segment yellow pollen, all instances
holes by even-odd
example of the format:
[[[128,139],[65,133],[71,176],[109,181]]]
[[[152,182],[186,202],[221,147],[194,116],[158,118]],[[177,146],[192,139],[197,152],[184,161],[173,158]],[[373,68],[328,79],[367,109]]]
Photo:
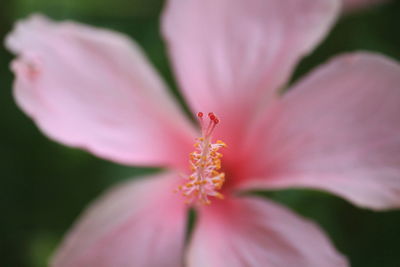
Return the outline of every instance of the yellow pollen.
[[[219,119],[212,113],[208,113],[209,121],[207,125],[203,122],[203,113],[199,112],[198,116],[202,129],[202,136],[196,139],[194,146],[197,149],[189,154],[190,169],[192,172],[186,179],[188,180],[182,185],[178,186],[178,191],[182,191],[182,195],[186,197],[185,203],[191,204],[196,203],[207,205],[212,204],[208,197],[215,197],[219,199],[224,199],[223,195],[218,191],[222,186],[225,180],[225,174],[220,172],[222,154],[218,150],[227,146],[223,141],[219,140],[214,143],[213,144],[211,135],[215,127],[219,123]]]

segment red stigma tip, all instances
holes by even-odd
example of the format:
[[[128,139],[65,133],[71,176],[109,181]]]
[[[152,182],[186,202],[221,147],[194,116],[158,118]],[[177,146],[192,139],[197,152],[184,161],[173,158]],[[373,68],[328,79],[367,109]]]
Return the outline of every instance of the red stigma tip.
[[[202,133],[205,138],[209,138],[211,135],[213,131],[216,126],[220,121],[218,117],[212,112],[210,112],[208,113],[209,121],[206,126],[206,124],[203,120],[203,116],[204,116],[203,112],[198,112],[197,115],[199,119],[200,124],[202,131]]]
[[[211,113],[208,113],[208,115],[211,121],[213,121],[217,118],[216,117],[213,112],[209,112]]]

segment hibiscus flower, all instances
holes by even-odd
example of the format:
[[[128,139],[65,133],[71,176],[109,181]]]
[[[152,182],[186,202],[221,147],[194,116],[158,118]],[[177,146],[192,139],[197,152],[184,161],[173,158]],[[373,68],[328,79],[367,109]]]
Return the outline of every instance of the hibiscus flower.
[[[400,65],[382,55],[365,52],[350,53],[333,58],[296,83],[284,94],[278,93],[284,88],[300,59],[314,49],[331,27],[341,8],[337,0],[169,0],[162,17],[162,32],[167,42],[174,69],[183,94],[194,116],[198,118],[198,127],[187,118],[136,44],[122,34],[73,22],[54,22],[42,16],[34,16],[18,23],[6,41],[7,48],[17,55],[11,66],[15,74],[14,92],[17,103],[36,123],[47,136],[66,145],[85,149],[100,157],[126,165],[161,166],[166,169],[162,173],[126,182],[112,189],[88,208],[74,226],[53,257],[51,265],[57,267],[187,266],[194,267],[278,266],[335,267],[348,266],[347,260],[336,250],[318,226],[277,203],[258,197],[240,193],[251,189],[310,188],[328,191],[344,198],[358,206],[378,210],[400,207]],[[187,211],[192,207],[196,209],[198,217],[191,237],[185,242]]]

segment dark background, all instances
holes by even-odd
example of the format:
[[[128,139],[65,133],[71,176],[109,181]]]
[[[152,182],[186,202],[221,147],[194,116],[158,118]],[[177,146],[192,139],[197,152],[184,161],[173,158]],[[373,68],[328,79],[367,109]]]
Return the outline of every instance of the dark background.
[[[49,140],[41,134],[32,122],[16,106],[12,98],[11,86],[13,77],[8,68],[12,56],[0,46],[0,224],[0,266],[21,267],[29,266],[36,267],[46,266],[46,261],[66,231],[85,206],[109,186],[121,180],[152,171],[148,169],[123,167],[96,158],[84,152],[64,147]],[[288,190],[277,192],[270,192],[263,194],[286,204],[299,213],[318,222],[329,235],[338,249],[348,256],[353,267],[386,266],[400,266],[400,211],[374,212],[357,208],[338,198],[321,192],[300,190]],[[0,37],[2,41],[15,21],[34,12],[41,12],[55,19],[71,19],[124,32],[136,39],[147,53],[153,63],[170,83],[172,88],[176,88],[173,82],[163,44],[159,34],[159,15],[164,1],[158,0],[115,0],[111,1],[95,0],[2,0],[0,7]],[[296,71],[295,78],[334,55],[345,51],[364,50],[378,51],[400,60],[400,1],[392,1],[391,3],[343,16],[329,36],[316,51],[302,62]]]

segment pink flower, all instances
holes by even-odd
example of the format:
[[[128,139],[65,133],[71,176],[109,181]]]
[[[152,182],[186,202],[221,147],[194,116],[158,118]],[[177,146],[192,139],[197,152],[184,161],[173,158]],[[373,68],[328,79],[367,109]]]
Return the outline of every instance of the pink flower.
[[[381,55],[365,52],[346,54],[332,59],[295,84],[286,94],[279,95],[278,90],[286,85],[296,64],[320,42],[332,25],[340,9],[336,0],[184,0],[170,0],[163,15],[162,28],[181,89],[192,111],[215,112],[209,116],[203,113],[203,137],[195,149],[192,144],[202,133],[186,118],[136,44],[121,34],[72,22],[55,23],[43,17],[35,16],[19,23],[7,39],[6,46],[19,57],[11,64],[16,76],[14,87],[17,103],[37,124],[46,135],[66,145],[83,148],[100,157],[127,165],[165,166],[168,172],[119,185],[93,204],[82,216],[57,251],[52,261],[52,266],[61,267],[183,266],[198,267],[275,266],[339,267],[348,265],[346,259],[336,251],[318,226],[275,203],[252,196],[236,194],[242,190],[299,187],[308,187],[332,192],[359,206],[378,210],[400,207],[400,65]],[[181,189],[199,213],[192,238],[185,244],[187,204],[181,195],[172,192]],[[188,167],[189,154],[196,151],[192,156],[193,170]],[[218,138],[229,144],[225,149]],[[223,154],[221,171],[220,158],[218,153]]]

